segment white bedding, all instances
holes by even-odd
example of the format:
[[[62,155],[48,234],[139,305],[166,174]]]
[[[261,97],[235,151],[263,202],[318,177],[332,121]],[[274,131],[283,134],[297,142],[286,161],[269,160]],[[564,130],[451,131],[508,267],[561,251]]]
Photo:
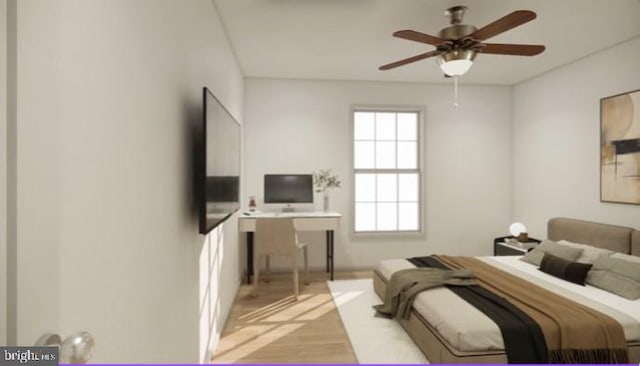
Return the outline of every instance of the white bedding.
[[[499,328],[491,319],[446,288],[442,287],[423,292],[416,297],[413,306],[438,332],[446,340],[458,350],[467,351],[504,350],[504,343]],[[640,341],[640,300],[629,300],[591,286],[581,286],[556,278],[538,270],[537,266],[518,260],[518,256],[502,256],[500,257],[481,257],[483,261],[558,293],[568,297],[577,302],[593,307],[617,320],[622,325],[627,341]],[[375,270],[388,280],[393,272],[401,269],[415,267],[411,263],[403,259],[394,259],[379,262]]]

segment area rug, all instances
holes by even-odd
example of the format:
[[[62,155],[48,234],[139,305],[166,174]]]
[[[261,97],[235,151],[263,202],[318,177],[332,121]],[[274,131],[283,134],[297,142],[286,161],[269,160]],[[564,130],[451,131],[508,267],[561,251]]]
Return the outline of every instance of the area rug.
[[[360,279],[356,280],[343,280],[327,281],[331,293],[359,363],[372,364],[423,364],[429,362],[412,340],[396,320],[376,317],[372,306],[381,302],[373,289],[373,283],[371,279]]]

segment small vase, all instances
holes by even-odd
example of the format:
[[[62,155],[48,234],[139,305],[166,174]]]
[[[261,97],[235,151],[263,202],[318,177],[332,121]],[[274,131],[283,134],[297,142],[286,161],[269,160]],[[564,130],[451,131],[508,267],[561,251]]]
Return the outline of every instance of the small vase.
[[[329,195],[325,192],[323,196],[323,210],[324,212],[328,212],[330,208],[330,202]]]

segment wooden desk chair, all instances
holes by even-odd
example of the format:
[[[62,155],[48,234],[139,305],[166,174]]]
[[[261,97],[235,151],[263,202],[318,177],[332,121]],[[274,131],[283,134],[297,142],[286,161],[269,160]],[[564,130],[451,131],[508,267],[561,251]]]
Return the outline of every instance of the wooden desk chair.
[[[254,242],[253,279],[253,295],[256,296],[259,277],[259,264],[262,256],[267,256],[267,273],[269,270],[269,256],[288,256],[292,258],[293,272],[293,281],[295,298],[298,299],[299,291],[298,263],[299,253],[303,249],[305,277],[305,284],[308,284],[308,267],[307,244],[298,242],[298,236],[292,218],[257,218],[255,224]]]

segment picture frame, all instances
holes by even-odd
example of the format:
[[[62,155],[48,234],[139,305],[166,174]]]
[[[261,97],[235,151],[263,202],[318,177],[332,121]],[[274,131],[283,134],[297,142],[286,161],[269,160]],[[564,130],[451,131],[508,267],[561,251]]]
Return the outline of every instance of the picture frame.
[[[640,89],[602,98],[600,100],[600,201],[605,202],[631,204],[640,205]]]

